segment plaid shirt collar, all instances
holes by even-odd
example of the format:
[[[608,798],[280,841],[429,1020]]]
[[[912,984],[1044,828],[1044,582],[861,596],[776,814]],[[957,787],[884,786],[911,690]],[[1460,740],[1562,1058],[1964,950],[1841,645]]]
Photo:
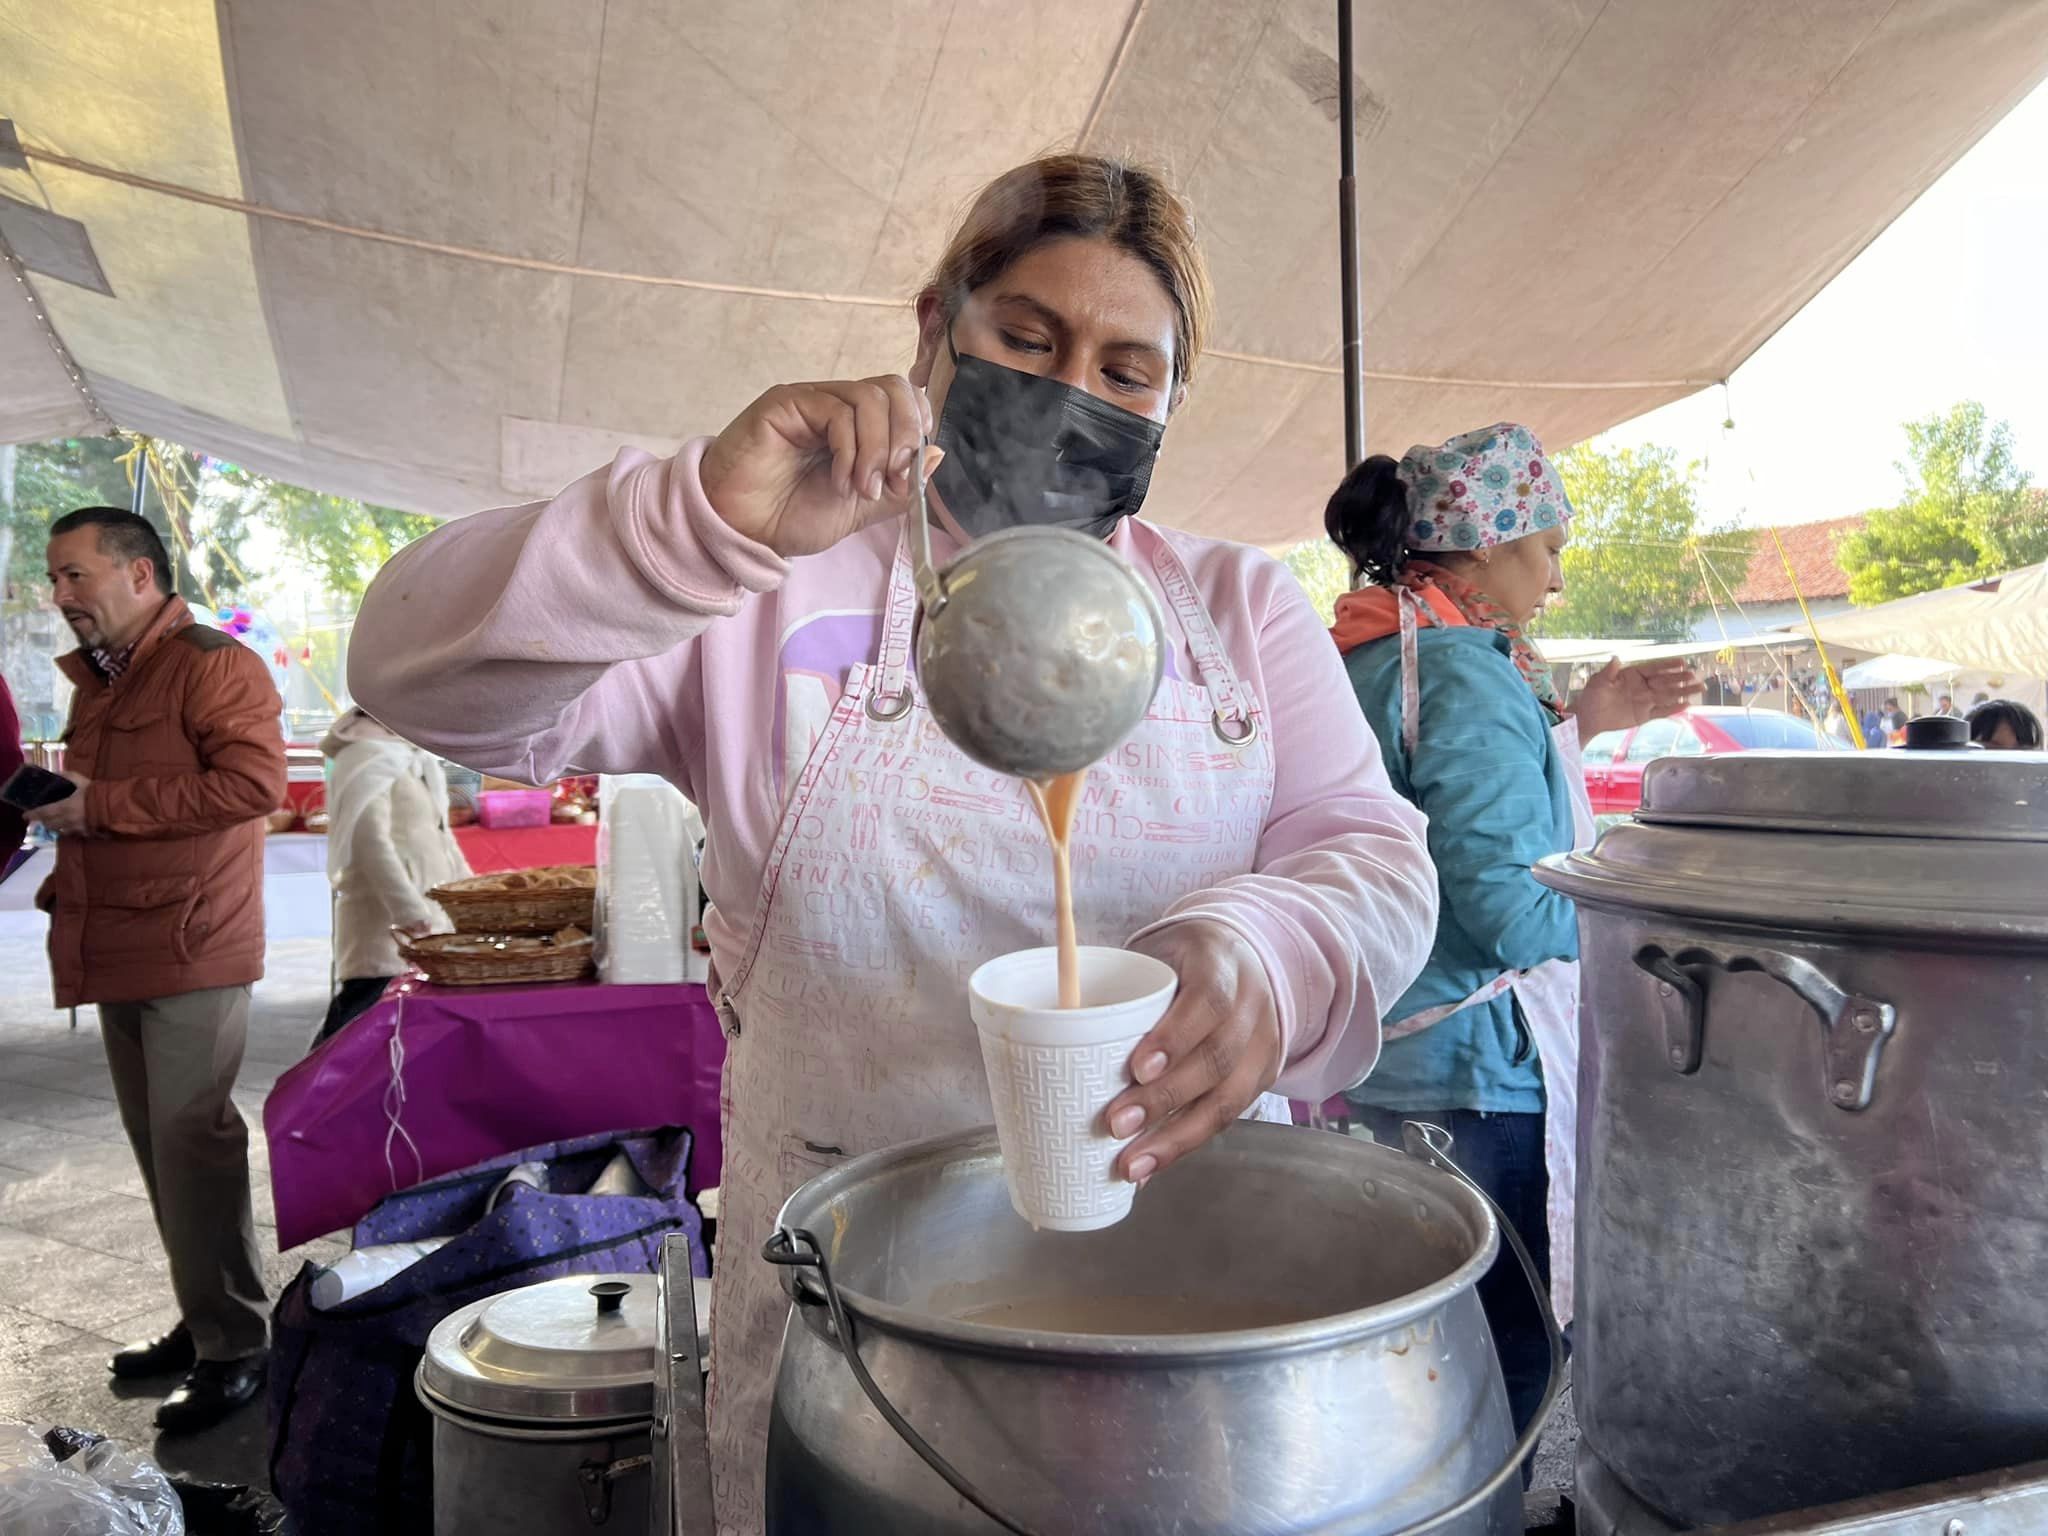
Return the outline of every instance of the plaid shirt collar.
[[[127,668],[132,659],[138,642],[132,642],[118,651],[111,651],[104,649],[94,649],[90,654],[93,663],[109,682],[117,680]]]
[[[163,600],[156,613],[127,645],[117,650],[102,647],[91,650],[88,654],[92,664],[110,684],[118,679],[132,664],[137,650],[143,642],[161,630],[179,599],[174,595]]]

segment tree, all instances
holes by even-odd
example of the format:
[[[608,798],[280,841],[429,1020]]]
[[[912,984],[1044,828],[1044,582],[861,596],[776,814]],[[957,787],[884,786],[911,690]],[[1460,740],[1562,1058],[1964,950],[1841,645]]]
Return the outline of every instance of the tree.
[[[1582,443],[1556,456],[1554,461],[1574,509],[1570,540],[1563,554],[1564,593],[1547,608],[1536,630],[1543,635],[1678,640],[1689,635],[1692,614],[1708,597],[1703,563],[1723,573],[1744,571],[1749,557],[1750,536],[1732,529],[1702,533],[1695,487],[1696,465],[1679,466],[1673,450],[1655,446],[1602,452]]]
[[[1333,615],[1337,598],[1349,589],[1351,578],[1347,558],[1325,538],[1295,545],[1282,556],[1283,562],[1302,587],[1316,611],[1327,623]]]
[[[357,599],[373,573],[398,548],[436,525],[431,518],[304,489],[159,441],[143,440],[150,471],[144,507],[180,568],[175,574],[180,589],[201,602],[232,603],[252,601],[249,542],[260,529],[273,537],[284,559],[338,599]],[[5,570],[9,611],[35,606],[43,599],[45,550],[50,522],[76,508],[93,504],[132,505],[130,466],[122,461],[135,450],[137,439],[111,436],[68,439],[16,448],[10,485],[0,488],[0,509],[10,538]]]
[[[119,461],[129,444],[113,437],[85,437],[19,446],[13,450],[14,466],[10,486],[0,487],[0,506],[4,506],[8,550],[3,579],[6,611],[13,612],[39,605],[46,582],[46,549],[51,521],[84,505],[130,505],[131,490],[127,474]]]
[[[346,498],[334,497],[256,475],[233,465],[215,465],[201,489],[208,504],[236,507],[240,516],[266,523],[279,538],[286,556],[318,578],[327,593],[340,598],[358,599],[371,576],[398,548],[438,526],[433,518]]]
[[[1899,504],[1868,513],[1863,530],[1842,539],[1837,552],[1855,603],[1869,605],[1994,575],[2048,559],[2048,498],[2031,489],[2017,463],[2013,435],[2007,422],[1990,423],[1982,404],[1968,400],[1942,414],[1905,424],[1908,459],[1897,466],[1906,486]]]

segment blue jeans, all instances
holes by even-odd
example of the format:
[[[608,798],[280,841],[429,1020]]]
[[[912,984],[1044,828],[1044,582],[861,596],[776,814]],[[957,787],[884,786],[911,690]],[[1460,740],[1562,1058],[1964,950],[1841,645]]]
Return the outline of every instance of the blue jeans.
[[[1547,1288],[1550,1276],[1550,1247],[1547,1216],[1548,1176],[1544,1153],[1544,1116],[1539,1113],[1491,1113],[1473,1110],[1389,1111],[1352,1105],[1352,1123],[1370,1131],[1377,1144],[1401,1149],[1403,1122],[1413,1120],[1442,1126],[1454,1138],[1450,1157],[1501,1207],[1528,1249]],[[1517,1435],[1523,1432],[1537,1411],[1549,1379],[1549,1345],[1543,1318],[1518,1261],[1503,1239],[1496,1261],[1476,1288],[1494,1338]]]

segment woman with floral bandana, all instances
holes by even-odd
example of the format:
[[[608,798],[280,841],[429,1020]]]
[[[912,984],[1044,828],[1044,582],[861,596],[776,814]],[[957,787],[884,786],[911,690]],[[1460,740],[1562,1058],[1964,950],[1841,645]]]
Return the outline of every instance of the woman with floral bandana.
[[[1501,1205],[1549,1279],[1561,1318],[1570,1316],[1571,1166],[1577,1050],[1577,926],[1571,901],[1536,884],[1530,869],[1540,858],[1591,841],[1592,821],[1580,765],[1580,741],[1675,711],[1701,690],[1684,662],[1605,667],[1567,704],[1523,629],[1563,587],[1561,560],[1573,512],[1562,481],[1529,428],[1504,423],[1357,465],[1327,504],[1326,530],[1351,561],[1355,589],[1337,602],[1333,634],[1396,789],[1427,814],[1442,906],[1432,955],[1421,976],[1386,1014],[1383,1054],[1370,1078],[1349,1093],[1355,1123],[1397,1146],[1402,1120],[1425,1119],[1453,1132],[1459,1160]],[[1518,1430],[1535,1413],[1549,1372],[1545,1329],[1516,1266],[1506,1254],[1479,1288],[1497,1341]]]

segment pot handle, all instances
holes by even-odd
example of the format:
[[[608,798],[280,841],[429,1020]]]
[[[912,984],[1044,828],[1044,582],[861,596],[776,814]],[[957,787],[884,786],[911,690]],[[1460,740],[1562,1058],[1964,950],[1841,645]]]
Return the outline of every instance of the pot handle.
[[[1452,1504],[1385,1536],[1423,1536],[1485,1505],[1533,1453],[1550,1423],[1567,1382],[1565,1341],[1547,1290],[1527,1247],[1499,1205],[1449,1155],[1453,1137],[1443,1127],[1412,1120],[1403,1123],[1405,1154],[1451,1175],[1481,1199],[1494,1216],[1500,1233],[1515,1255],[1534,1296],[1545,1327],[1551,1365],[1546,1390],[1531,1421],[1502,1464],[1486,1480]],[[1314,1527],[1302,1536],[1344,1536],[1359,1529],[1354,1518]]]
[[[998,1511],[985,1496],[918,1433],[889,1400],[872,1377],[858,1351],[852,1319],[845,1308],[823,1249],[813,1234],[805,1229],[779,1228],[764,1244],[761,1257],[772,1265],[816,1271],[816,1282],[830,1315],[834,1337],[858,1385],[880,1415],[914,1452],[962,1498],[1012,1536],[1035,1536],[1034,1532]],[[800,1284],[791,1288],[800,1304],[818,1304]]]
[[[1685,1076],[1697,1072],[1703,1059],[1706,998],[1705,969],[1767,975],[1798,994],[1821,1019],[1827,1072],[1827,1097],[1839,1109],[1859,1112],[1872,1102],[1878,1063],[1884,1044],[1897,1029],[1897,1009],[1879,998],[1848,992],[1805,958],[1772,949],[1724,945],[1693,939],[1651,938],[1636,949],[1633,963],[1659,981],[1666,996],[1676,996],[1680,1006],[1666,1014],[1666,1056],[1673,1069]]]
[[[674,1231],[663,1238],[656,1275],[656,1353],[651,1447],[653,1455],[652,1526],[659,1536],[713,1536],[716,1526],[711,1486],[707,1429],[692,1260],[688,1235]]]

